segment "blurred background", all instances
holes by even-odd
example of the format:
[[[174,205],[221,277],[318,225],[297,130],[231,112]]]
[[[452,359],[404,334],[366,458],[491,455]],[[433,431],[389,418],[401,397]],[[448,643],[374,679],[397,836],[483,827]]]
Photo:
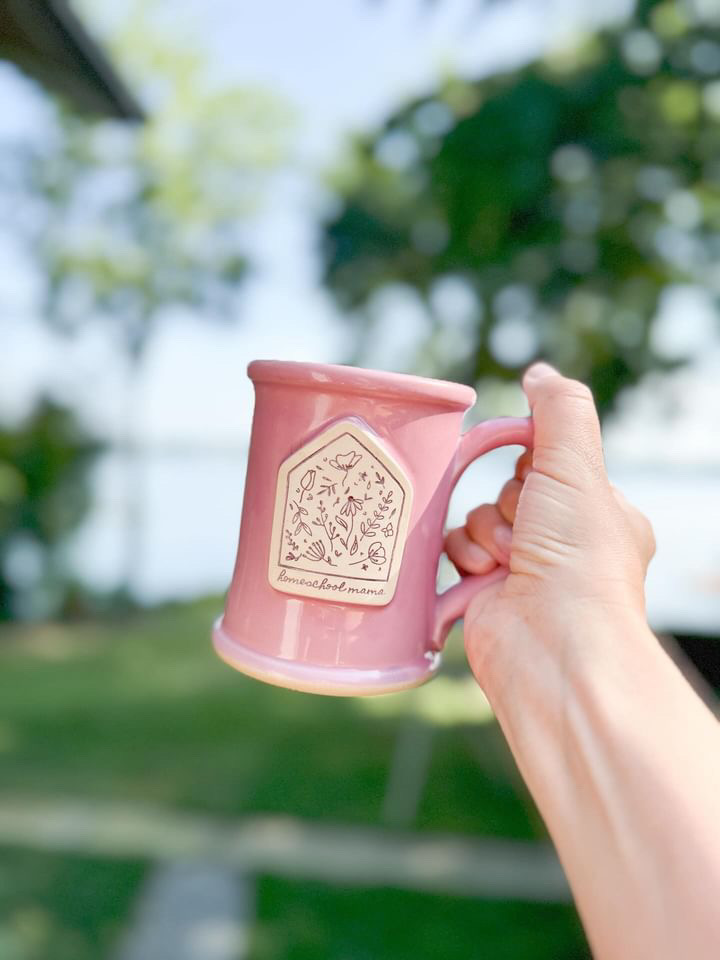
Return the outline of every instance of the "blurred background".
[[[576,960],[590,956],[559,866],[482,695],[469,678],[455,630],[443,674],[426,688],[371,700],[324,699],[261,686],[215,661],[208,635],[232,571],[253,402],[245,364],[255,357],[352,363],[464,381],[477,387],[478,402],[467,421],[526,412],[517,378],[538,355],[591,385],[601,410],[611,479],[653,520],[659,547],[647,584],[651,625],[703,695],[711,699],[720,683],[720,300],[720,0],[321,0],[251,3],[222,0],[0,0],[0,960],[306,960],[419,960]],[[519,450],[494,452],[466,473],[450,505],[451,524],[478,501],[495,498]]]

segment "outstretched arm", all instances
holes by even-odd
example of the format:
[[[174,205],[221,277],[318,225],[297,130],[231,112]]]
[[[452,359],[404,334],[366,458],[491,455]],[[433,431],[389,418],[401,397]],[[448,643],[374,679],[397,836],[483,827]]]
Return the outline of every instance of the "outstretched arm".
[[[465,527],[448,534],[447,551],[462,572],[482,573],[503,562],[511,569],[507,580],[482,592],[472,603],[465,620],[466,647],[471,666],[492,705],[523,776],[548,827],[566,872],[596,960],[715,960],[720,954],[720,726],[656,641],[645,619],[643,582],[655,545],[649,524],[609,483],[604,465],[598,418],[588,389],[538,363],[525,376],[524,385],[535,420],[535,448],[519,460],[515,478],[506,485],[496,505],[482,505],[469,515]]]

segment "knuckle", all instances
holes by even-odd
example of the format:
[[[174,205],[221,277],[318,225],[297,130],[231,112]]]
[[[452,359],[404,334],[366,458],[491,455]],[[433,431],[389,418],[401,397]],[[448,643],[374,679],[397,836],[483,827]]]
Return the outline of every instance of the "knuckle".
[[[562,394],[569,399],[592,404],[594,407],[594,398],[592,392],[588,386],[580,381],[568,379],[563,382]]]
[[[473,531],[481,529],[485,524],[487,520],[487,516],[490,504],[482,504],[468,512],[466,520],[466,528],[472,535]]]
[[[653,526],[648,517],[640,510],[627,500],[623,493],[613,486],[613,492],[620,507],[626,516],[634,535],[635,542],[648,562],[656,553],[657,545]]]
[[[644,540],[648,556],[651,560],[655,555],[657,548],[657,543],[653,527],[651,522],[644,514],[640,514],[642,519],[644,536]]]
[[[453,528],[446,534],[444,544],[445,548],[448,553],[453,553],[457,552],[462,540],[464,532],[462,528]]]
[[[549,378],[542,384],[541,392],[544,396],[550,399],[575,400],[585,402],[595,403],[592,392],[586,384],[578,380],[567,378]]]
[[[523,485],[519,480],[510,480],[505,484],[500,492],[498,499],[498,505],[502,514],[507,520],[509,515],[514,516],[515,511],[521,490]]]

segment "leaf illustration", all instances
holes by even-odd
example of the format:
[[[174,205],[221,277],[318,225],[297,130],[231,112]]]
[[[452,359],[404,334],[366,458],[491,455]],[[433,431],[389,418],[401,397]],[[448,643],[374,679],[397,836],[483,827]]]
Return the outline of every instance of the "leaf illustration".
[[[355,536],[351,547],[350,548],[349,553],[352,557],[357,551],[358,547],[358,541],[357,536]]]
[[[348,525],[342,517],[338,515],[336,515],[335,519],[338,524],[339,524],[346,530],[348,529]]]

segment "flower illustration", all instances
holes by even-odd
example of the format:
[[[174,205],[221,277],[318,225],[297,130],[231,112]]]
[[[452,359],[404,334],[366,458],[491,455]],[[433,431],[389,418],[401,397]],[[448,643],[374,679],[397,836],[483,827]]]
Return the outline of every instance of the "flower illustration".
[[[353,518],[363,507],[363,501],[356,498],[351,495],[348,495],[347,499],[340,511],[341,515],[346,515]]]
[[[387,538],[393,535],[393,528],[392,523],[388,523],[382,530],[383,536]]]
[[[373,542],[368,550],[367,558],[374,564],[381,565],[386,562],[387,558],[384,546],[378,542]]]
[[[312,542],[306,550],[304,555],[309,559],[317,561],[322,561],[325,557],[325,547],[322,541],[317,540]]]
[[[376,565],[380,566],[386,562],[387,558],[384,546],[380,543],[375,541],[369,547],[366,557],[355,561],[350,564],[352,566],[362,563],[363,560],[367,560]],[[367,569],[367,565],[363,565],[362,569]]]
[[[346,473],[347,474],[361,459],[361,455],[354,450],[350,450],[348,453],[342,454],[338,453],[336,458],[330,460],[329,462],[332,467]]]
[[[303,495],[313,488],[316,475],[316,471],[312,469],[308,469],[300,480],[300,486],[303,491],[300,498],[301,502]]]

